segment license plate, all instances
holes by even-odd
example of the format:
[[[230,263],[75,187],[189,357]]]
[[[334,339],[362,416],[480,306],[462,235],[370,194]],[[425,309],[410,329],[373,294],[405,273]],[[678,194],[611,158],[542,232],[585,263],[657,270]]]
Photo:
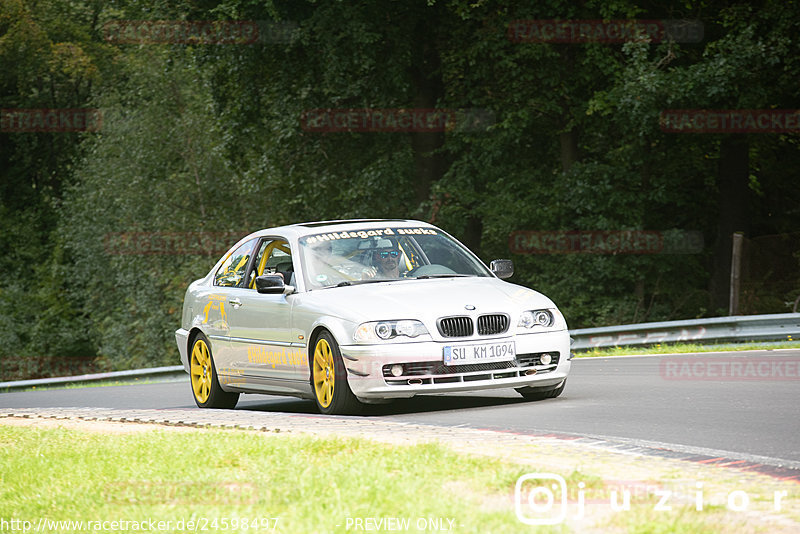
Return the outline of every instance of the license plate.
[[[445,346],[443,352],[445,365],[458,365],[512,360],[516,357],[514,341],[507,341],[505,342],[468,345]]]

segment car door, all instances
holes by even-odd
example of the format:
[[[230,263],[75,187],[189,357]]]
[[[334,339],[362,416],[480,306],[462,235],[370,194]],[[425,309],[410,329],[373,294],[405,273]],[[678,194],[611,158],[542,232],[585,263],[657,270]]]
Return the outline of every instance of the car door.
[[[235,377],[237,374],[231,352],[230,337],[231,318],[229,313],[231,309],[230,299],[232,294],[239,290],[244,284],[247,268],[258,240],[251,239],[238,247],[227,256],[214,275],[212,285],[201,299],[204,303],[201,312],[203,329],[210,341],[216,369],[221,381],[229,382],[228,377]]]
[[[291,251],[286,239],[279,237],[266,237],[260,241],[248,275],[248,287],[233,292],[228,300],[230,304],[229,316],[231,352],[237,369],[241,370],[248,385],[263,385],[275,390],[296,389],[290,382],[297,377],[297,370],[304,360],[301,356],[302,344],[293,339],[292,326],[292,304],[295,299],[294,295],[274,294],[260,294],[255,289],[255,277],[264,274],[281,273],[287,285],[292,281],[294,268]]]

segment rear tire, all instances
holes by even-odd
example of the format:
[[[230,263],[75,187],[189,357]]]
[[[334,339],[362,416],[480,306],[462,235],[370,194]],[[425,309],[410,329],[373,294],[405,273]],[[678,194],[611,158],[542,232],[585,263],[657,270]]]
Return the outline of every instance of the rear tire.
[[[190,371],[191,385],[194,399],[198,407],[205,408],[232,409],[238,403],[239,393],[227,392],[223,390],[220,385],[209,343],[206,337],[201,333],[194,338],[190,352]]]
[[[347,375],[338,345],[332,335],[326,331],[322,331],[315,340],[311,360],[311,384],[317,406],[321,413],[333,415],[352,414],[360,413],[364,405],[358,401],[348,384]]]
[[[558,397],[564,390],[566,383],[566,378],[561,383],[561,384],[553,388],[540,388],[525,386],[527,387],[516,388],[516,390],[524,399],[531,401],[538,401]]]

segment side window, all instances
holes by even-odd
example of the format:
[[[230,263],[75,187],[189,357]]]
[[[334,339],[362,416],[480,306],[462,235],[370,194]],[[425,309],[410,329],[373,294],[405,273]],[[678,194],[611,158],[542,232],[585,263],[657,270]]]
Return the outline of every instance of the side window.
[[[280,239],[271,239],[269,238],[262,241],[259,247],[253,271],[250,277],[249,288],[255,288],[255,277],[264,274],[281,274],[284,278],[284,284],[293,284],[293,267],[290,248],[287,241]]]
[[[254,239],[245,243],[228,256],[216,273],[214,279],[214,284],[218,286],[229,287],[243,287],[243,282],[248,262],[252,253],[256,240]]]

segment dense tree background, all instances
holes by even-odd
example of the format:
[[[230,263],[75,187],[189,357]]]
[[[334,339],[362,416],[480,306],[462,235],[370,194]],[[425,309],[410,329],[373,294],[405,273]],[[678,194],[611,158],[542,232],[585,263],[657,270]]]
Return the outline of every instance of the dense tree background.
[[[3,0],[0,9],[0,108],[99,108],[104,115],[101,131],[80,133],[0,132],[0,303],[0,379],[56,374],[79,368],[115,369],[177,363],[174,341],[184,288],[213,264],[219,250],[149,254],[121,253],[108,240],[137,232],[176,236],[189,231],[241,236],[260,228],[299,221],[359,217],[411,217],[431,221],[460,238],[485,260],[509,256],[517,263],[513,281],[545,292],[561,306],[571,327],[726,315],[731,232],[744,231],[749,240],[743,313],[785,312],[800,293],[800,137],[797,133],[727,134],[665,134],[658,122],[663,109],[795,109],[800,107],[800,13],[795,2],[676,1],[656,4],[642,1],[530,2],[445,0],[346,2],[243,0],[209,1]],[[511,255],[508,236],[519,230],[700,230],[706,245],[701,253],[676,255],[585,254]],[[699,43],[650,42],[553,44],[512,42],[507,35],[508,23],[520,19],[690,19],[703,21],[705,38]],[[319,108],[406,108],[481,109],[491,112],[492,125],[470,131],[316,133],[301,127],[302,113]],[[283,28],[249,44],[125,44],[105,40],[104,24],[118,20],[259,21],[262,29]]]

